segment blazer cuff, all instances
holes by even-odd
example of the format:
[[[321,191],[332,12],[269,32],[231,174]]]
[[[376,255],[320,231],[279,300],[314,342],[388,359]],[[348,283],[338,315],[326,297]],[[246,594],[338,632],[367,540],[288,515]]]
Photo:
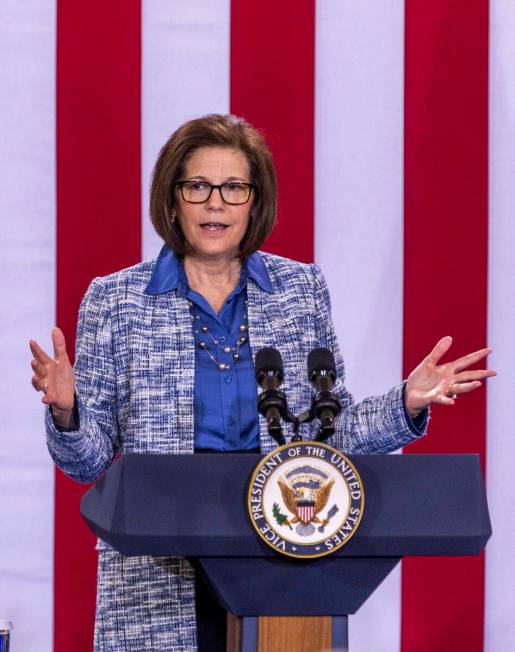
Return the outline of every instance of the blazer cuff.
[[[80,418],[78,406],[77,396],[75,392],[74,397],[74,401],[72,418],[72,422],[70,426],[62,426],[56,422],[53,413],[51,404],[48,408],[50,414],[52,419],[53,425],[56,430],[60,432],[74,432],[80,430]]]
[[[402,391],[403,407],[407,424],[410,429],[415,435],[420,436],[424,435],[426,431],[430,416],[429,415],[429,409],[427,408],[420,413],[417,417],[413,418],[408,413],[405,402],[405,396],[406,380],[402,385]]]

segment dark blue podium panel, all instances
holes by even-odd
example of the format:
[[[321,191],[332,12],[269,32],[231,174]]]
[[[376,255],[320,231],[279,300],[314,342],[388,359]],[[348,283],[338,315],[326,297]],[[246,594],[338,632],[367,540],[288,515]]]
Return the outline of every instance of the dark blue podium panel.
[[[175,456],[146,454],[127,454],[122,456],[82,499],[81,511],[93,532],[125,555],[151,554],[209,558],[218,557],[255,558],[278,557],[277,553],[260,540],[250,523],[246,507],[248,483],[252,472],[261,459],[259,455],[194,455]],[[364,516],[355,537],[330,557],[401,557],[405,555],[477,555],[487,543],[491,530],[479,458],[473,455],[349,455],[362,478],[365,492]]]
[[[397,564],[401,558],[345,558],[332,556],[306,561],[285,558],[267,557],[245,559],[241,558],[199,558],[195,564],[204,574],[217,600],[225,609],[238,616],[341,616],[355,613]]]

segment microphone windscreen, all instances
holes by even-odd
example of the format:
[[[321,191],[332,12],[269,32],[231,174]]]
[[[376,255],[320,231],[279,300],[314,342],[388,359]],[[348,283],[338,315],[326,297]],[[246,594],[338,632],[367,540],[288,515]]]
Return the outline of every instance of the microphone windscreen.
[[[314,373],[321,371],[327,371],[336,376],[336,367],[333,353],[328,348],[316,348],[309,353],[307,361],[308,373],[310,379]]]
[[[277,349],[270,347],[265,347],[258,351],[255,357],[255,370],[256,378],[258,378],[262,373],[271,371],[283,377],[283,364],[281,354]]]

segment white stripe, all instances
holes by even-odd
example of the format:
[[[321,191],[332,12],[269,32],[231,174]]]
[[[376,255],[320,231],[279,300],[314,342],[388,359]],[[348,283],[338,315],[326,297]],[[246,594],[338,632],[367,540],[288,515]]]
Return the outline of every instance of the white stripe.
[[[0,241],[0,258],[2,285],[0,296],[0,357],[3,373],[0,406],[2,422],[2,451],[0,458],[1,527],[0,534],[0,619],[13,620],[15,628],[12,648],[31,652],[50,651],[52,646],[53,582],[53,467],[45,445],[43,422],[43,408],[31,385],[29,338],[38,339],[44,347],[49,345],[49,333],[55,318],[55,126],[55,2],[49,0],[28,4],[10,0],[2,2],[0,12],[0,87],[2,91],[0,118],[2,145],[0,149],[1,186],[0,207],[2,230]]]
[[[191,0],[187,3],[176,0],[143,0],[142,13],[142,153],[143,259],[152,258],[157,254],[162,244],[154,231],[148,217],[148,201],[150,176],[160,149],[173,131],[186,120],[209,113],[227,113],[229,109],[229,64],[230,0]]]
[[[486,564],[485,645],[486,652],[497,652],[501,650],[515,650],[515,493],[513,489],[513,461],[515,457],[515,422],[513,406],[513,395],[515,388],[515,207],[514,181],[515,171],[515,6],[512,0],[495,0],[490,3],[490,85],[489,220],[489,343],[494,352],[488,365],[498,369],[499,377],[488,383],[487,452],[487,488],[493,531],[493,536],[487,547]]]
[[[400,0],[377,3],[370,0],[325,0],[317,3],[316,64],[316,213],[315,242],[316,260],[322,267],[331,291],[334,318],[346,364],[348,386],[357,399],[376,393],[381,393],[400,381],[402,372],[403,150],[403,97],[404,3]],[[400,572],[397,568],[350,621],[350,648],[355,652],[398,652],[400,645]]]

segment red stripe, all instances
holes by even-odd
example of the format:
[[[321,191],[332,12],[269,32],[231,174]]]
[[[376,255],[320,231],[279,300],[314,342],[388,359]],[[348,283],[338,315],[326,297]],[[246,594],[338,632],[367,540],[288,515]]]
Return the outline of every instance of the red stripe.
[[[405,122],[405,233],[404,370],[406,374],[428,353],[441,336],[449,334],[456,338],[449,359],[484,346],[486,338],[487,214],[488,0],[475,0],[456,2],[406,0]],[[403,601],[402,652],[455,651],[480,652],[483,648],[483,598],[484,566],[482,557],[412,559],[404,562],[402,587]],[[485,396],[482,390],[472,396],[462,397],[454,408],[434,408],[429,437],[408,448],[406,453],[480,453],[484,463],[485,447]]]
[[[260,2],[249,2],[245,0],[231,0],[231,91],[230,96],[231,112],[244,117],[263,131],[273,151],[279,175],[279,223],[265,247],[268,251],[307,262],[313,261],[314,110],[314,71],[315,5],[313,0],[298,0],[293,10],[291,4],[267,0]]]
[[[140,2],[92,0],[88,3],[69,0],[58,2],[57,17],[57,323],[65,332],[69,352],[73,351],[77,312],[80,300],[93,277],[114,271],[139,261],[141,256],[140,135],[140,77],[141,31]],[[94,550],[94,539],[79,515],[79,500],[85,490],[57,471],[55,494],[55,597],[54,652],[91,651],[95,598],[96,556]]]

